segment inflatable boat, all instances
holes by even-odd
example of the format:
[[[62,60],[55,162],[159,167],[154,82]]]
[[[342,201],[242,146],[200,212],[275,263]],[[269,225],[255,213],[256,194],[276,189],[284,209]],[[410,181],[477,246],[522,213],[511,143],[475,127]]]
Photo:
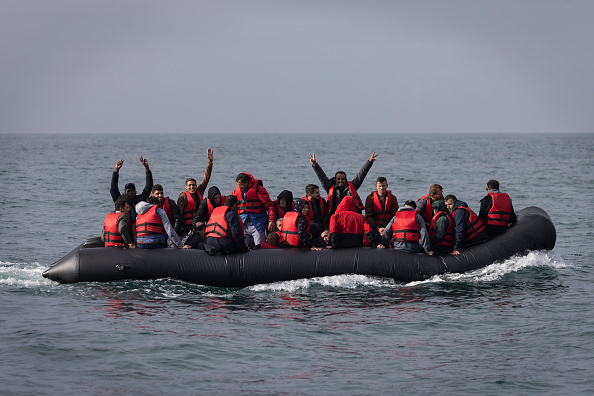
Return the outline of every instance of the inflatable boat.
[[[209,256],[205,251],[190,249],[128,249],[104,247],[99,237],[90,239],[53,264],[43,273],[43,277],[62,283],[89,282],[103,282],[132,279],[143,280],[169,278],[205,285],[223,287],[243,287],[264,283],[347,274],[356,274],[392,278],[397,281],[407,282],[424,280],[436,275],[447,273],[460,273],[480,268],[532,250],[553,250],[556,240],[556,230],[549,216],[540,208],[530,207],[517,212],[518,221],[503,233],[482,243],[462,249],[460,255],[454,256],[450,254],[431,256],[421,253],[416,254],[386,249],[363,248],[310,250],[302,249],[264,249],[224,256]]]

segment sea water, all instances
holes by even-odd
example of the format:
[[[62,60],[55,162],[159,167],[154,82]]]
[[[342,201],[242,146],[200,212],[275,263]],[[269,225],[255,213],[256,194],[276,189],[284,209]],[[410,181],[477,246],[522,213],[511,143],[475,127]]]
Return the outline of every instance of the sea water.
[[[134,395],[241,394],[585,394],[594,393],[594,322],[592,294],[594,252],[590,189],[593,181],[594,135],[397,135],[381,134],[337,135],[163,135],[1,135],[0,272],[0,394],[130,394]],[[535,251],[464,274],[448,274],[409,284],[355,274],[266,284],[240,289],[213,288],[169,279],[61,285],[40,277],[45,268],[88,238],[99,236],[105,215],[114,208],[109,194],[110,179],[117,160],[124,158],[119,187],[134,181],[139,192],[144,185],[144,169],[137,158],[143,155],[149,162],[155,182],[163,185],[166,195],[176,199],[188,177],[203,178],[208,146],[214,149],[214,169],[209,186],[217,185],[225,195],[233,190],[237,173],[247,171],[263,181],[272,198],[286,188],[300,198],[307,183],[319,183],[308,160],[311,152],[329,176],[342,169],[351,179],[375,150],[379,155],[359,191],[363,198],[374,189],[375,179],[383,175],[400,202],[421,197],[436,182],[477,211],[488,179],[499,179],[502,191],[510,193],[516,210],[535,205],[547,211],[557,228],[557,243],[554,251]]]

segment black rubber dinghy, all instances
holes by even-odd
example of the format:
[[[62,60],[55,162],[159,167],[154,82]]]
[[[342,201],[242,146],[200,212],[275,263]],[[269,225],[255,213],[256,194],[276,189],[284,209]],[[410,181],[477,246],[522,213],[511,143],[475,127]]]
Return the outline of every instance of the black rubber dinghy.
[[[556,230],[549,216],[540,208],[530,207],[517,212],[518,221],[503,233],[485,242],[462,249],[460,255],[429,256],[423,253],[416,254],[396,251],[389,249],[360,248],[314,251],[302,249],[263,249],[225,256],[209,256],[205,251],[190,249],[141,249],[105,248],[99,238],[93,238],[73,250],[43,273],[44,277],[62,283],[89,282],[101,282],[131,279],[143,280],[169,278],[205,285],[224,287],[239,287],[290,280],[346,274],[356,274],[392,278],[398,281],[407,282],[424,280],[433,276],[446,273],[461,273],[486,266],[532,250],[553,250],[556,240]]]

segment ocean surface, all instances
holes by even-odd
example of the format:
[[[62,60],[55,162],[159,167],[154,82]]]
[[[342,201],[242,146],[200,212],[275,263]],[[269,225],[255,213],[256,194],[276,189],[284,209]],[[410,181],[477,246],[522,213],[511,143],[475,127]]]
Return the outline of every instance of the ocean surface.
[[[285,394],[294,395],[391,394],[551,394],[594,394],[594,241],[591,188],[594,184],[594,135],[377,135],[301,135],[25,135],[1,135],[0,264],[0,395],[60,394],[140,395]],[[420,198],[436,182],[477,211],[488,180],[494,178],[512,198],[516,210],[535,204],[549,213],[558,232],[554,251],[536,251],[466,274],[446,275],[407,285],[392,280],[353,275],[291,281],[237,289],[213,288],[169,279],[61,285],[42,278],[42,271],[88,238],[100,235],[105,215],[114,208],[109,193],[110,177],[119,158],[126,160],[120,172],[120,186],[133,181],[140,191],[144,184],[144,170],[137,157],[147,157],[155,182],[164,185],[166,195],[177,198],[187,177],[203,178],[208,146],[214,149],[214,169],[210,184],[229,194],[239,172],[248,171],[263,181],[273,199],[284,188],[301,197],[307,183],[319,184],[308,160],[311,152],[329,176],[342,169],[351,179],[374,151],[380,155],[359,191],[363,197],[373,190],[376,178],[384,175],[399,201]]]

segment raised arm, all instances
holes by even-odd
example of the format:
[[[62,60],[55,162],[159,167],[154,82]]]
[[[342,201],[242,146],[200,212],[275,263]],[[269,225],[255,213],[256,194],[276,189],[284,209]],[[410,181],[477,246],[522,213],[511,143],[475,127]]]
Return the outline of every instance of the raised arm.
[[[119,171],[123,165],[124,161],[122,158],[121,160],[116,163],[115,169],[112,175],[110,189],[110,194],[114,203],[122,194],[120,192],[118,187],[119,175]]]
[[[153,181],[152,174],[149,167],[148,160],[145,158],[141,157],[139,157],[140,161],[144,167],[145,168],[146,176],[145,186],[140,196],[144,200],[145,200],[150,196],[153,185]]]
[[[202,195],[204,195],[204,193],[209,182],[211,175],[213,167],[214,154],[212,149],[208,147],[207,151],[207,155],[208,161],[205,172],[203,176],[203,178],[199,185],[197,187],[197,191]]]
[[[329,191],[332,186],[332,182],[331,182],[317,162],[315,157],[315,153],[311,154],[310,155],[310,163],[311,163],[315,173],[326,192],[329,193]]]
[[[373,153],[369,160],[365,163],[352,181],[351,181],[356,189],[358,189],[361,185],[374,162],[375,162],[378,155],[374,152]]]

